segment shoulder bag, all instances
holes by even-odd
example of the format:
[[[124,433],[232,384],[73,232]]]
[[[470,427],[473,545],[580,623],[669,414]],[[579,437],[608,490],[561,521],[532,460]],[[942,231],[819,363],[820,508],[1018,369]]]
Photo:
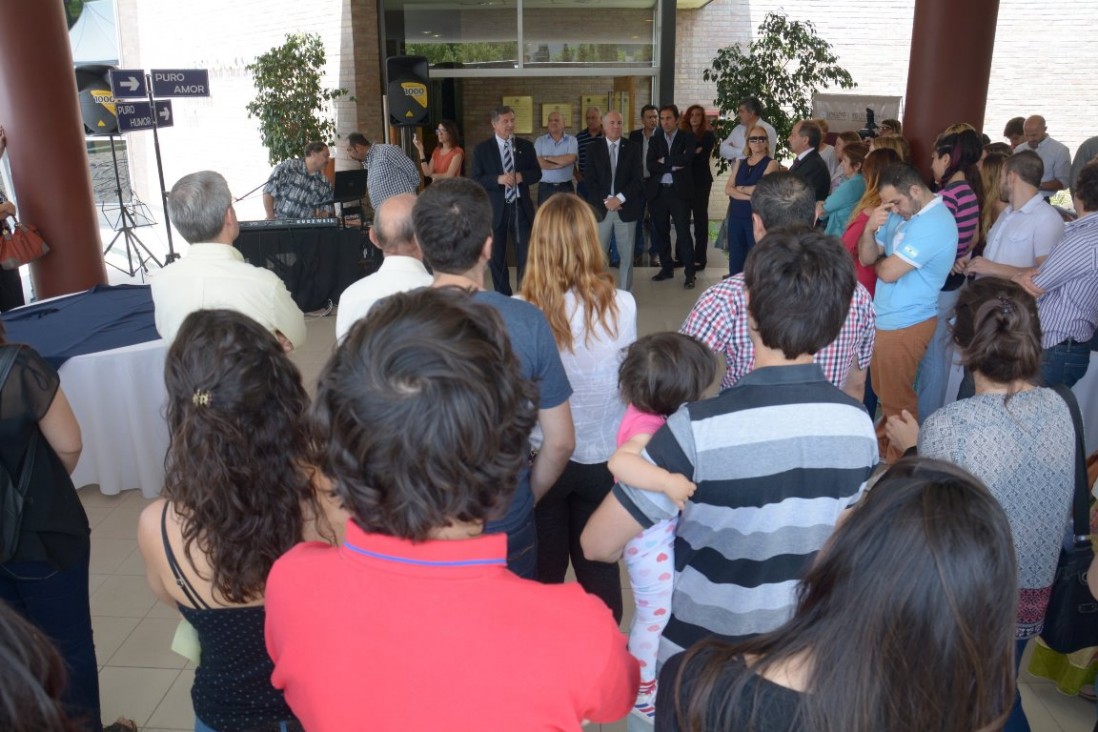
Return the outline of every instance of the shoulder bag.
[[[1075,486],[1072,514],[1072,535],[1070,548],[1062,548],[1041,635],[1046,644],[1055,651],[1065,654],[1098,645],[1098,601],[1091,595],[1087,582],[1087,572],[1094,558],[1094,553],[1089,533],[1088,511],[1089,493],[1086,475],[1082,419],[1077,401],[1069,388],[1059,385],[1056,390],[1068,405],[1073,421],[1076,440],[1076,453]]]

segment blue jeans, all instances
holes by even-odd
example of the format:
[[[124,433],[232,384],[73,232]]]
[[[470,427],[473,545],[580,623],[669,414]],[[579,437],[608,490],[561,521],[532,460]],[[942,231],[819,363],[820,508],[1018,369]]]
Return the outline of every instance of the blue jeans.
[[[946,400],[946,393],[952,359],[953,347],[949,324],[952,311],[961,292],[961,287],[955,290],[939,292],[937,310],[938,324],[920,364],[917,378],[918,410],[918,418],[920,425],[928,417],[943,406]]]
[[[734,275],[743,271],[746,257],[755,244],[752,220],[728,217],[727,223],[729,266],[729,274]]]
[[[1022,707],[1020,692],[1016,689],[1014,700],[1010,715],[1003,729],[1003,732],[1030,732],[1030,727]],[[1029,639],[1020,639],[1016,641],[1015,667],[1016,677],[1018,676],[1021,659]]]
[[[63,659],[69,676],[67,689],[63,699],[69,714],[75,719],[84,719],[85,729],[97,732],[101,729],[98,670],[93,640],[89,596],[89,556],[67,569],[59,571],[46,562],[9,562],[0,566],[0,598],[36,626],[51,640]]]
[[[1044,385],[1049,387],[1062,384],[1070,388],[1084,376],[1088,368],[1091,350],[1090,343],[1068,340],[1044,350],[1042,356],[1041,372]]]

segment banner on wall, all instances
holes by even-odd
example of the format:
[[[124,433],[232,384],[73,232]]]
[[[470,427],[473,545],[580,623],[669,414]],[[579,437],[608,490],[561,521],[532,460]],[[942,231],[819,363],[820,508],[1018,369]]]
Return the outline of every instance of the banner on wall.
[[[896,96],[829,94],[818,94],[813,97],[812,108],[812,116],[826,120],[830,132],[859,131],[866,127],[868,109],[872,109],[877,125],[884,119],[902,119],[902,97]]]

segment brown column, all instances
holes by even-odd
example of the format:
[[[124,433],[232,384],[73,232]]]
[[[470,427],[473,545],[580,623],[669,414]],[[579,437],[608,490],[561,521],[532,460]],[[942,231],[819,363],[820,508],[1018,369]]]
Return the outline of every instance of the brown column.
[[[107,281],[100,240],[63,3],[58,0],[36,1],[0,0],[0,122],[6,131],[19,219],[38,228],[52,251],[30,266],[37,296],[41,298],[76,292]]]
[[[903,125],[905,138],[911,143],[914,164],[929,181],[931,148],[936,138],[947,126],[966,121],[982,132],[993,52],[999,0],[916,0]]]

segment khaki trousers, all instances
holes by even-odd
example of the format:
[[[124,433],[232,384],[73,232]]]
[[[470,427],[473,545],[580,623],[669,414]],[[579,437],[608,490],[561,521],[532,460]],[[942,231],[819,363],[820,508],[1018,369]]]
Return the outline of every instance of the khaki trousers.
[[[914,386],[918,368],[937,326],[937,317],[932,317],[922,322],[899,330],[877,330],[875,345],[870,367],[872,386],[878,397],[884,415],[876,428],[881,456],[887,463],[893,463],[902,455],[901,451],[892,448],[885,434],[885,425],[888,418],[907,410],[918,420],[918,399]]]

